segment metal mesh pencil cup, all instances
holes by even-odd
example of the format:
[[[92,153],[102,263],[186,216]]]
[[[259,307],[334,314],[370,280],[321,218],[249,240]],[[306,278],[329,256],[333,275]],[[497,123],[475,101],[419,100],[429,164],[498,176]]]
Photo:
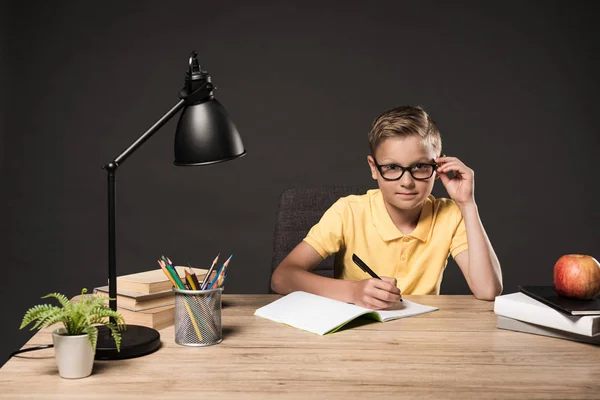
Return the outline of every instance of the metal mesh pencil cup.
[[[175,296],[175,319],[174,323],[175,335],[175,342],[180,345],[191,346],[207,346],[217,344],[222,341],[221,308],[221,298],[223,287],[207,290],[185,290],[174,288]]]

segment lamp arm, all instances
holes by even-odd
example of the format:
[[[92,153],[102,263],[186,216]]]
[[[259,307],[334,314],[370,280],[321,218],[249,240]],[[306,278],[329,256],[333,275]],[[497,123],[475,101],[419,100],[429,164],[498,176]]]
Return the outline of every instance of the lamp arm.
[[[116,197],[115,176],[116,170],[125,160],[179,111],[183,108],[186,100],[182,99],[143,134],[131,145],[111,162],[105,165],[103,169],[107,170],[108,186],[108,241],[109,257],[108,261],[109,267],[109,305],[112,310],[117,311],[117,303],[116,299],[117,295],[116,274]],[[114,324],[114,319],[110,319]]]
[[[112,161],[115,165],[111,167],[115,169],[119,166],[147,140],[165,124],[179,111],[183,108],[186,100],[182,99],[158,120],[144,133],[125,150]],[[110,163],[103,167],[108,170]]]

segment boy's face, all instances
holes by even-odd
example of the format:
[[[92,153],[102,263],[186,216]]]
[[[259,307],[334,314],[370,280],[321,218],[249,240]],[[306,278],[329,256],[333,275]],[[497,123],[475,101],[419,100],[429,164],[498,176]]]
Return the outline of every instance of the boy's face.
[[[390,181],[383,178],[375,163],[389,170],[397,171],[397,176],[400,172],[397,167],[407,167],[416,166],[412,172],[421,177],[429,175],[423,170],[432,170],[422,164],[433,164],[437,155],[434,149],[423,143],[422,139],[416,136],[407,137],[395,137],[387,138],[379,144],[375,152],[375,157],[368,156],[368,162],[370,166],[373,179],[377,180],[380,189],[387,203],[401,210],[409,210],[421,207],[425,200],[431,193],[436,175],[434,170],[431,177],[424,180],[416,180],[407,169],[399,180]]]

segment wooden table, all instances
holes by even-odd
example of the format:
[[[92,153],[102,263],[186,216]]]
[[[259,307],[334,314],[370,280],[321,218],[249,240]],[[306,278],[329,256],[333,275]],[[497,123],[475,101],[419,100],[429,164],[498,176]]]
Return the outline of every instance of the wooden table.
[[[52,349],[25,353],[8,361],[0,371],[0,398],[55,399],[183,399],[187,397],[209,399],[295,399],[432,398],[484,399],[488,398],[543,399],[556,398],[600,399],[600,347],[564,340],[496,329],[492,302],[479,301],[470,296],[405,296],[409,300],[440,307],[439,311],[396,321],[358,324],[328,336],[320,336],[253,316],[255,309],[279,297],[272,295],[224,295],[223,300],[223,343],[203,348],[184,347],[174,343],[172,326],[161,331],[163,346],[156,352],[141,358],[117,361],[96,361],[92,375],[78,381],[59,378]],[[24,347],[52,342],[49,330],[35,335]]]

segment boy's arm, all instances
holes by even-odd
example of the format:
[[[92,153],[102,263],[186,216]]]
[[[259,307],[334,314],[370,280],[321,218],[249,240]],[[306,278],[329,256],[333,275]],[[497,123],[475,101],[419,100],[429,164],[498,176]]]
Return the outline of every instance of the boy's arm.
[[[358,281],[348,281],[324,277],[315,274],[310,271],[318,266],[323,260],[320,254],[306,242],[302,240],[290,253],[275,270],[271,279],[271,287],[273,291],[284,295],[296,291],[303,291],[372,309],[384,309],[398,302],[400,295],[396,285],[396,279],[381,277],[386,280],[369,279]]]
[[[502,292],[503,284],[500,263],[488,238],[480,218],[476,204],[460,208],[463,216],[467,235],[468,249],[456,255],[454,259],[462,271],[471,290],[476,298],[484,300],[492,300]]]
[[[317,267],[323,260],[320,254],[307,243],[302,240],[280,264],[275,270],[271,279],[271,287],[273,291],[282,294],[288,294],[294,291],[303,291],[340,300],[346,302],[351,302],[351,281],[346,281],[333,279],[317,275],[309,271]]]
[[[456,157],[439,157],[436,162],[441,165],[436,170],[450,196],[459,207],[463,217],[467,236],[468,250],[457,254],[454,258],[463,273],[468,284],[475,297],[484,300],[492,300],[502,292],[503,285],[500,264],[482,224],[474,198],[474,171],[469,168]],[[448,176],[448,172],[453,172],[453,179]]]

